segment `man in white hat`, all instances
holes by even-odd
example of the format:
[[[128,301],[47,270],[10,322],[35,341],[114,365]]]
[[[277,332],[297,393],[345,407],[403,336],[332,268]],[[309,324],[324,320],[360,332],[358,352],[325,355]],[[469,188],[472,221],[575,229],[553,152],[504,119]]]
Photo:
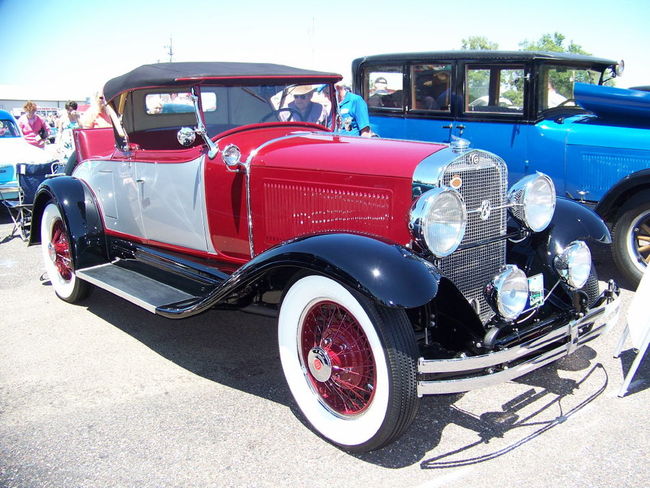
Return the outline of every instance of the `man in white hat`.
[[[287,106],[288,110],[281,112],[280,116],[283,121],[297,121],[310,122],[325,125],[327,118],[327,113],[323,105],[312,101],[312,97],[315,89],[313,85],[300,85],[293,88],[289,94],[294,98]]]
[[[339,128],[337,132],[346,135],[360,135],[366,137],[372,137],[369,118],[368,107],[363,98],[349,91],[347,85],[343,79],[335,84],[337,93],[338,107],[338,115],[340,119]]]

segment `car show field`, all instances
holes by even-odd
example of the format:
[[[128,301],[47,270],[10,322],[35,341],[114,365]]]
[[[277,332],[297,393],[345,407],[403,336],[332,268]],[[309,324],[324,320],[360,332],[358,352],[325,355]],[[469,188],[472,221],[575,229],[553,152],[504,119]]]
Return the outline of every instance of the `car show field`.
[[[0,287],[3,298],[0,353],[0,485],[4,487],[62,486],[106,487],[313,486],[314,480],[331,486],[350,482],[367,486],[456,487],[479,486],[645,486],[650,478],[647,456],[650,364],[644,360],[626,397],[616,395],[634,356],[628,343],[620,359],[611,358],[624,324],[567,357],[517,380],[463,394],[425,396],[418,415],[407,434],[388,447],[368,454],[350,455],[323,441],[305,424],[282,376],[274,320],[240,312],[210,312],[181,321],[167,321],[99,289],[75,307],[56,298],[48,281],[38,281],[44,271],[40,246],[27,247],[18,237],[0,244]],[[607,256],[595,256],[599,275],[618,278]],[[0,212],[0,241],[11,229],[5,212]],[[622,288],[623,312],[633,293]]]

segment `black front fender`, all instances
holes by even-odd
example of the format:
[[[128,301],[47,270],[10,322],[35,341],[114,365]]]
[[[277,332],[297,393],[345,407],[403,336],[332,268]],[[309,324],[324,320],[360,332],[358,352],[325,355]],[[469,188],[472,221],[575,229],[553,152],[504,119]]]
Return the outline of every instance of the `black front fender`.
[[[411,308],[425,304],[436,296],[441,275],[435,266],[405,247],[364,236],[352,234],[328,234],[298,239],[269,250],[254,259],[241,269],[244,272],[262,265],[262,267],[293,264],[321,273],[339,281],[390,307]]]
[[[58,206],[67,228],[70,234],[74,265],[76,269],[92,266],[106,262],[108,258],[107,247],[102,220],[94,196],[85,183],[78,179],[70,176],[59,176],[44,181],[40,186],[35,197],[34,203],[32,225],[29,244],[35,244],[40,242],[40,226],[42,214],[48,203],[52,202]]]
[[[558,198],[554,216],[547,229],[532,236],[532,245],[536,250],[539,257],[549,268],[554,269],[553,264],[554,257],[561,253],[570,243],[576,240],[585,241],[589,247],[611,244],[611,234],[602,219],[592,210],[574,201],[563,198]]]
[[[219,287],[198,302],[190,304],[160,308],[155,313],[171,318],[185,317],[197,314],[226,300],[244,287],[254,283],[272,271],[283,268],[294,268],[327,276],[389,307],[412,308],[426,304],[437,295],[441,274],[435,266],[405,247],[373,238],[354,234],[327,234],[301,238],[281,244],[262,253],[236,271]]]

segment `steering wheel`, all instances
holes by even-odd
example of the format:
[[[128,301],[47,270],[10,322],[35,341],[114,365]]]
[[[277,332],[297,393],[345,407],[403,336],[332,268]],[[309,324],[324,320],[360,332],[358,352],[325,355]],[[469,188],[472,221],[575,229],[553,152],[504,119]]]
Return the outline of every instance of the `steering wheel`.
[[[282,108],[277,110],[273,110],[264,116],[259,120],[259,123],[265,122],[269,119],[274,116],[279,120],[281,120],[279,116],[280,112],[289,112],[291,116],[287,119],[302,121],[302,118],[300,112],[290,107],[285,107],[287,108]]]
[[[557,107],[555,108],[564,106],[571,102],[573,102],[574,105],[578,105],[576,103],[576,99],[574,98],[569,98],[555,106]]]

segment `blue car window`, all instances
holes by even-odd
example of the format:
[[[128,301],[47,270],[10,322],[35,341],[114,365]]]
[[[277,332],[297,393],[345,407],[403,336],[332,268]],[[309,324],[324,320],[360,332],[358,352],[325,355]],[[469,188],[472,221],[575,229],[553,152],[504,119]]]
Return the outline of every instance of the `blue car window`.
[[[403,109],[404,103],[403,70],[401,65],[396,66],[374,66],[366,70],[364,74],[363,88],[362,89],[368,104],[369,108],[380,109],[384,108],[390,110],[399,109]]]
[[[465,112],[474,112],[507,113],[523,113],[524,101],[524,67],[495,67],[467,66],[465,93],[466,91]]]
[[[451,87],[452,78],[450,64],[415,64],[411,66],[411,92],[413,103],[413,109],[420,110],[447,112],[451,112],[451,102],[452,98]]]

